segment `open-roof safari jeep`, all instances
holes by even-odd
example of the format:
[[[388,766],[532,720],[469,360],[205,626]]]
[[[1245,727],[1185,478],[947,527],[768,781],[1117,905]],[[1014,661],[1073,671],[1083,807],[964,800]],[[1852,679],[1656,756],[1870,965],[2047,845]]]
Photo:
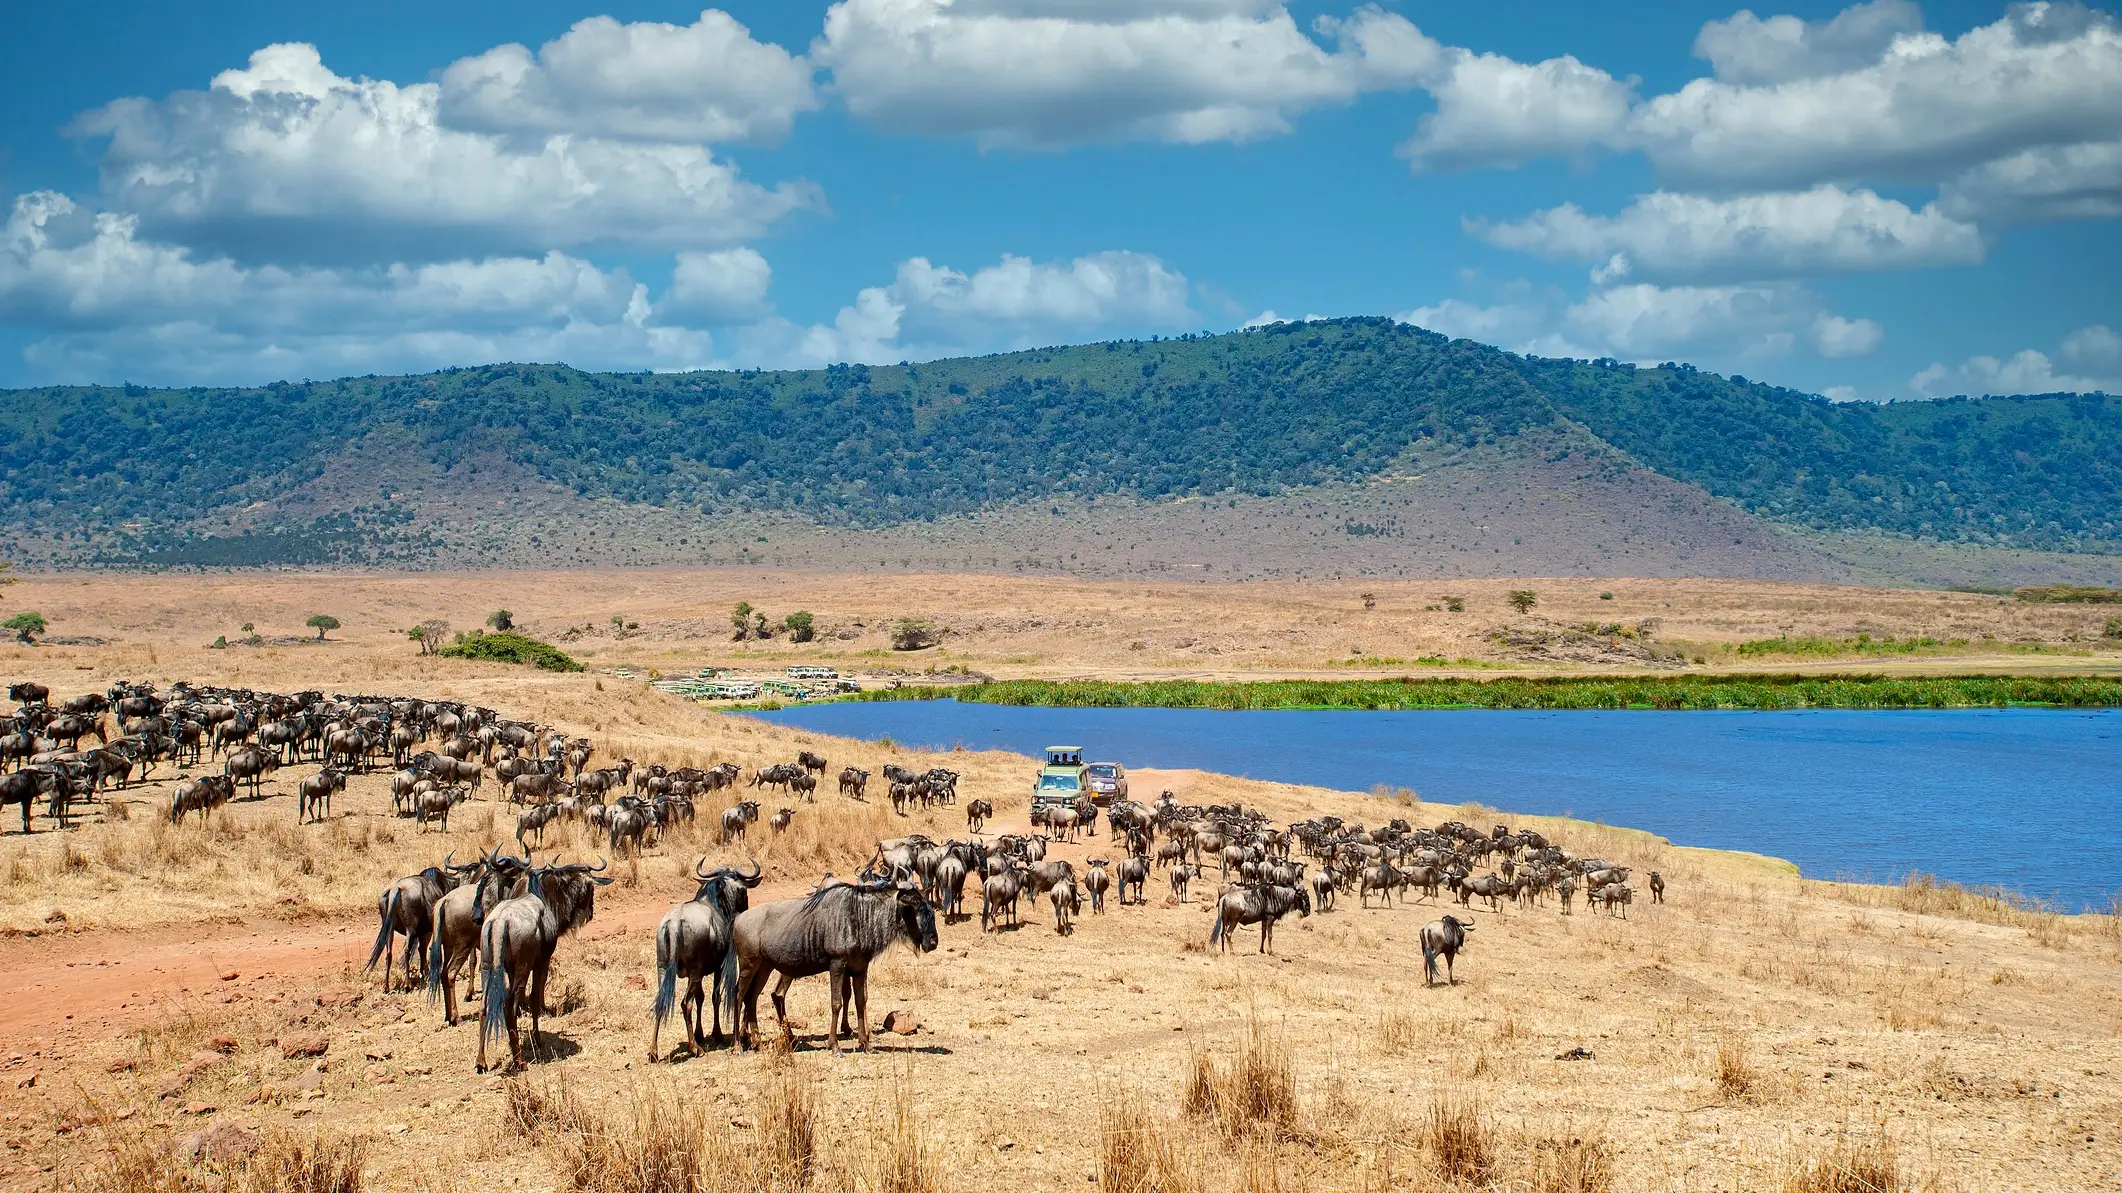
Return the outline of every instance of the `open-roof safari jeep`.
[[[1046,761],[1037,778],[1032,798],[1032,808],[1036,810],[1047,807],[1073,807],[1088,790],[1085,765],[1082,760],[1082,748],[1078,746],[1050,746],[1045,749]]]

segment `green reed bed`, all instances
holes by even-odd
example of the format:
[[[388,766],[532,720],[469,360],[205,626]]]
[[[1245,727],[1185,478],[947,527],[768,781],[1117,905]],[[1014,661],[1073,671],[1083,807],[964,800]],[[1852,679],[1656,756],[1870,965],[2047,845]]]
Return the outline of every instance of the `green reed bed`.
[[[1892,678],[1857,675],[1805,676],[1702,676],[1497,678],[1491,679],[1417,678],[1235,682],[1168,681],[1136,683],[1019,680],[949,687],[914,686],[860,693],[848,699],[889,701],[952,698],[961,701],[1023,706],[1196,708],[1229,710],[1600,709],[1725,710],[1829,709],[1930,709],[2016,707],[2092,708],[2122,706],[2122,678],[1974,676]]]

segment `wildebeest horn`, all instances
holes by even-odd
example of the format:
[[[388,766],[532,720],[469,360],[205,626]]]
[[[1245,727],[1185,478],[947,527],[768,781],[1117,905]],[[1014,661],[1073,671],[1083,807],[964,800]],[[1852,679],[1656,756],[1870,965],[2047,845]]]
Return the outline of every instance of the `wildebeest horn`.
[[[608,867],[608,862],[600,855],[599,861],[597,865],[590,868],[590,872],[601,872]]]
[[[763,868],[754,856],[748,854],[748,859],[751,863],[752,869],[749,875],[738,874],[747,887],[753,887],[757,885],[763,876]]]
[[[710,877],[710,873],[705,870],[705,858],[703,854],[696,863],[696,878],[704,880]]]

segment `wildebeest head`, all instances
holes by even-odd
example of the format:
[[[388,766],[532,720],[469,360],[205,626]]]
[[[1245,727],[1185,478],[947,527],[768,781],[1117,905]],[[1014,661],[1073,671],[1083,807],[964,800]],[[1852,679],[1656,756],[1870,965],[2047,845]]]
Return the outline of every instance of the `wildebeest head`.
[[[711,871],[704,869],[705,857],[696,862],[696,877],[701,881],[693,901],[700,902],[718,902],[732,917],[748,909],[748,892],[757,886],[763,877],[763,871],[756,859],[752,859],[751,873],[747,874],[735,867],[723,866]]]
[[[939,943],[932,906],[915,883],[903,880],[894,885],[902,934],[923,952],[933,952]]]

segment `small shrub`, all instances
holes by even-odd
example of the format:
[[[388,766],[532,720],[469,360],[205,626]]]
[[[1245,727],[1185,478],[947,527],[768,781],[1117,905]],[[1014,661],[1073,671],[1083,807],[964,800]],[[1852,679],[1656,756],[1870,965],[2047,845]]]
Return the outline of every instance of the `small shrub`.
[[[514,631],[513,613],[505,609],[498,609],[489,613],[484,624],[495,631],[504,633]]]
[[[1857,1137],[1844,1130],[1828,1154],[1808,1158],[1797,1164],[1784,1182],[1785,1193],[1899,1193],[1912,1187],[1903,1180],[1896,1149],[1882,1131]]]
[[[791,1063],[784,1051],[770,1054],[777,1062],[765,1088],[763,1105],[756,1125],[757,1143],[755,1150],[770,1185],[802,1189],[810,1184],[815,1173],[817,1143],[816,1134],[817,1096],[811,1081]]]
[[[792,642],[801,643],[812,641],[815,633],[814,616],[809,612],[800,610],[786,615],[783,620],[783,624]]]
[[[2105,638],[2113,640],[2122,640],[2122,615],[2110,615],[2106,620],[2103,633]]]
[[[1203,1176],[1167,1125],[1152,1116],[1141,1097],[1129,1090],[1100,1101],[1100,1146],[1097,1186],[1101,1193],[1193,1193],[1203,1187]]]
[[[1226,1066],[1202,1050],[1191,1053],[1182,1104],[1188,1114],[1215,1120],[1228,1138],[1237,1139],[1259,1129],[1271,1134],[1288,1132],[1297,1122],[1297,1100],[1293,1072],[1286,1047],[1269,1036],[1257,1016],[1250,1018],[1247,1037]]]
[[[1614,1152],[1604,1140],[1573,1137],[1568,1139],[1539,1140],[1535,1143],[1528,1164],[1528,1193],[1610,1193],[1614,1184]]]
[[[902,1073],[895,1084],[892,1115],[887,1136],[875,1145],[876,1159],[875,1190],[879,1193],[937,1193],[947,1187],[940,1166],[922,1138],[915,1112],[913,1082]]]
[[[908,616],[898,619],[892,626],[889,633],[892,649],[899,651],[912,651],[939,645],[945,631],[929,619]]]
[[[362,1171],[368,1150],[365,1138],[322,1131],[307,1137],[284,1134],[270,1135],[230,1186],[231,1193],[361,1193]]]
[[[446,657],[531,665],[545,670],[561,672],[579,672],[585,669],[583,665],[549,644],[512,632],[495,632],[468,637],[436,652]]]
[[[1527,614],[1537,603],[1536,593],[1532,590],[1510,590],[1507,599],[1508,603],[1521,615]]]

